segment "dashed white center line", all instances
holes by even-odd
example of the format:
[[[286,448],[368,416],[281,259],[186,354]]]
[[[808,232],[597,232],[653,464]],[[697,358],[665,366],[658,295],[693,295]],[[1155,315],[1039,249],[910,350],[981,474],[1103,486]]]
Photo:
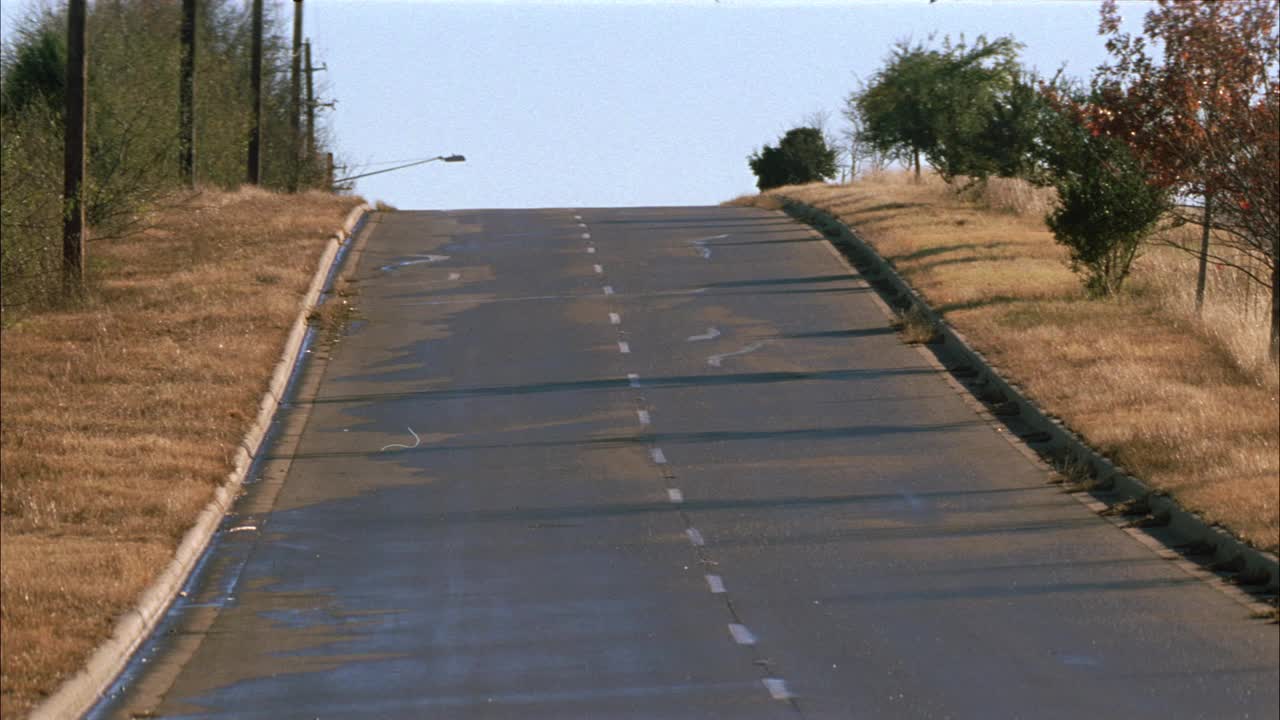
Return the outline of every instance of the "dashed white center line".
[[[651,420],[649,412],[645,410],[637,410],[637,414],[639,422],[642,426],[646,426],[650,424]]]
[[[602,265],[598,264],[593,265],[593,267],[594,273],[600,274],[604,272]]]
[[[689,538],[691,543],[695,546],[704,546],[705,542],[699,530],[695,528],[687,528],[686,533]]]
[[[705,575],[705,577],[711,593],[716,594],[721,594],[726,592],[726,589],[722,579],[719,575],[711,574]]]
[[[784,680],[780,678],[763,678],[762,682],[773,699],[778,700],[786,700],[791,698],[792,696],[788,689]]]
[[[606,295],[613,295],[614,291],[613,287],[609,285],[605,285],[603,288],[603,293]]]
[[[631,352],[631,350],[628,342],[620,341],[617,343],[620,353],[627,354]]]
[[[575,221],[582,221],[582,219],[583,219],[581,215],[574,215],[573,217]]]
[[[613,325],[620,325],[621,321],[620,314],[611,312],[607,315],[609,315],[610,323]]]
[[[738,623],[731,623],[727,626],[733,638],[739,645],[756,645],[756,638],[746,626]]]
[[[669,501],[676,504],[682,503],[684,499],[681,489],[669,488],[667,491]]]
[[[450,272],[448,278],[449,280],[454,281],[461,279],[461,274],[456,272]]]
[[[582,233],[581,237],[583,238],[581,239],[587,240],[591,239],[591,234],[589,233]]]
[[[640,378],[638,374],[634,373],[628,373],[627,376],[629,383],[630,387],[635,388],[640,388]]]
[[[586,252],[590,254],[595,254],[596,252],[596,248],[594,247],[586,247]]]
[[[664,453],[661,448],[654,448],[650,450],[651,459],[657,464],[666,464],[667,460]]]
[[[587,226],[586,224],[582,222],[578,222],[578,224],[577,224],[579,228],[587,228]]]

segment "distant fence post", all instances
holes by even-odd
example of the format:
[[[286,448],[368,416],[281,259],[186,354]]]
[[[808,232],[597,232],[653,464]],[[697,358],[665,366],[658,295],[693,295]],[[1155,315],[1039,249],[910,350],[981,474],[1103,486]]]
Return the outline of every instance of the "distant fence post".
[[[179,161],[181,182],[190,188],[195,186],[194,160],[194,86],[196,31],[196,0],[183,0],[180,36],[181,48],[179,97],[180,102]]]
[[[301,79],[303,0],[294,0],[293,34],[292,45],[291,72],[290,135],[290,156],[291,166],[288,176],[288,190],[293,193],[298,190],[301,160]]]
[[[251,48],[250,97],[252,105],[250,134],[248,146],[247,182],[259,186],[261,178],[261,130],[262,98],[261,93],[263,41],[263,0],[253,0],[252,9],[252,31]]]
[[[82,293],[84,283],[86,227],[84,180],[86,165],[85,151],[87,131],[86,114],[87,60],[86,0],[69,0],[65,109],[64,150],[63,232],[63,291],[67,296]]]

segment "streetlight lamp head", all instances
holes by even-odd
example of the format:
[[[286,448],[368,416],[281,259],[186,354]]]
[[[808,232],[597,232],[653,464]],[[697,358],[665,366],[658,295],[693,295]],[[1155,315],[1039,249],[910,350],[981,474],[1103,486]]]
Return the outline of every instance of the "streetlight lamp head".
[[[465,162],[465,156],[458,154],[447,156],[442,158],[446,162]]]

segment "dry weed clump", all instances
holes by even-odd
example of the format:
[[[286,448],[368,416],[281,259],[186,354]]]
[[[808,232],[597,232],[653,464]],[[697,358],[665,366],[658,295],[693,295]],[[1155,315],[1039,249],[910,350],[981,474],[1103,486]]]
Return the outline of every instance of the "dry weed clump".
[[[254,189],[235,192],[203,192],[156,216],[149,231],[128,239],[89,244],[96,283],[84,305],[27,316],[5,328],[0,346],[0,464],[4,469],[0,485],[0,661],[0,715],[20,715],[74,672],[171,556],[174,548],[231,467],[233,452],[252,419],[326,242],[358,199],[319,193],[285,196]]]
[[[776,204],[783,195],[835,213],[877,249],[954,326],[1043,407],[1134,474],[1260,548],[1275,552],[1280,542],[1280,408],[1275,367],[1265,361],[1266,326],[1257,318],[1266,300],[1222,270],[1214,270],[1204,317],[1196,318],[1192,305],[1195,263],[1191,255],[1153,245],[1138,262],[1131,292],[1112,300],[1087,300],[1077,277],[1067,267],[1065,250],[1056,244],[1042,222],[1053,196],[1017,186],[1016,181],[991,182],[982,196],[966,200],[934,175],[917,184],[904,174],[888,174],[838,186],[818,184],[781,188],[761,196],[763,203]]]

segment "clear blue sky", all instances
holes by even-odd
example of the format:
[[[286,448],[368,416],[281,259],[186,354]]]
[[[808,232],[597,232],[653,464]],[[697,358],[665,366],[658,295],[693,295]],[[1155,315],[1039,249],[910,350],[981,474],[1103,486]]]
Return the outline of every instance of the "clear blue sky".
[[[463,153],[468,163],[434,163],[358,181],[357,192],[404,209],[504,207],[712,204],[755,189],[745,157],[816,110],[838,111],[858,79],[873,74],[896,39],[1011,34],[1025,44],[1024,63],[1050,73],[1065,63],[1070,74],[1085,78],[1106,56],[1097,32],[1097,0],[938,0],[807,2],[794,1],[694,0],[663,2],[463,2],[360,0],[305,0],[305,24],[318,62],[328,63],[326,88],[340,102],[329,118],[340,158],[356,172],[369,163]],[[38,0],[3,0],[5,35],[14,16]],[[1126,22],[1136,29],[1147,3],[1124,3]],[[288,0],[267,0],[289,13]]]

